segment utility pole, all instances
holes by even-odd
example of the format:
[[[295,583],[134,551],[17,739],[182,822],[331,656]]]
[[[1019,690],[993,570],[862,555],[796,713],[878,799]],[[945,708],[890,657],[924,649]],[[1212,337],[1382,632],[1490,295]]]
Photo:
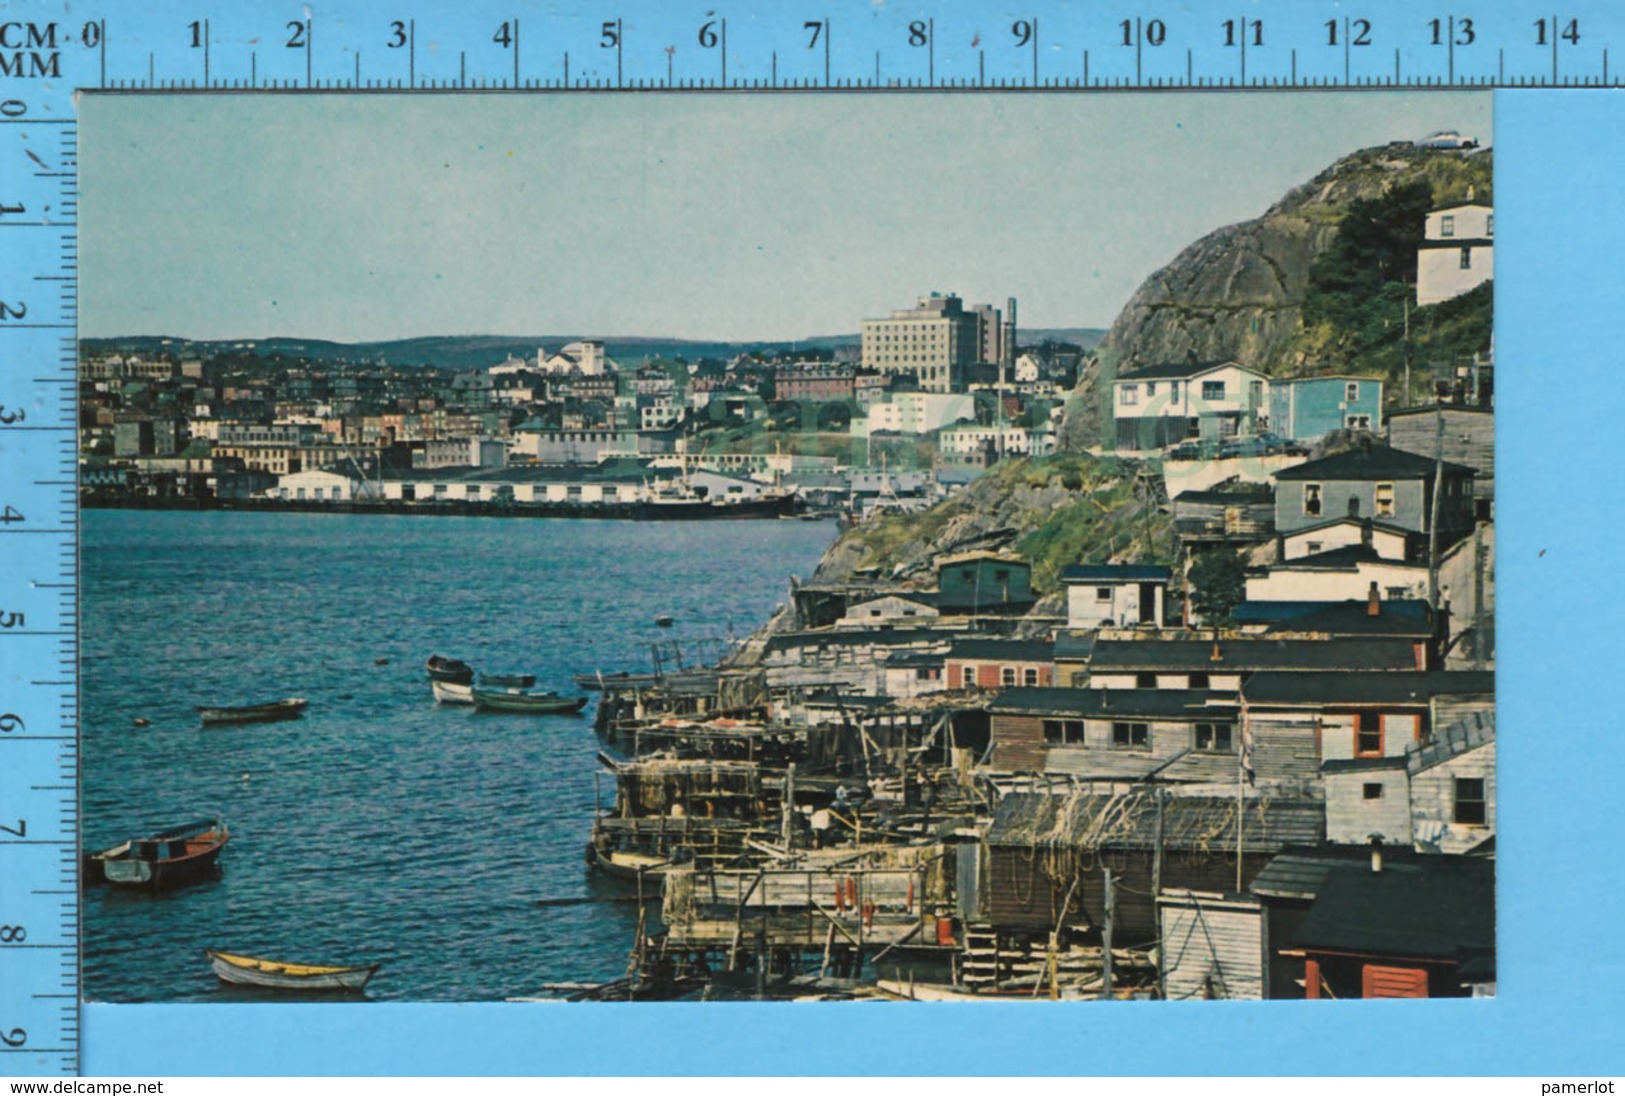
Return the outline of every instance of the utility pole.
[[[1412,350],[1411,346],[1409,314],[1410,290],[1407,285],[1406,294],[1403,300],[1404,312],[1403,357],[1404,371],[1404,389],[1402,407],[1409,409],[1411,405],[1412,394],[1411,383],[1411,362]]]
[[[787,851],[792,845],[795,785],[796,766],[794,762],[790,762],[787,767],[784,790],[784,799],[782,809],[782,842]]]
[[[1113,1000],[1112,990],[1114,981],[1112,947],[1115,900],[1112,870],[1106,867],[1103,871],[1104,877],[1104,915],[1101,1000]]]
[[[1436,455],[1430,504],[1429,531],[1429,605],[1436,614],[1439,608],[1440,593],[1439,580],[1439,540],[1438,527],[1443,489],[1443,451],[1445,423],[1442,404],[1435,403],[1436,423]]]
[[[1163,863],[1165,788],[1159,783],[1154,794],[1156,806],[1152,874],[1152,896],[1154,909],[1160,896]],[[1166,986],[1165,951],[1159,925],[1159,930],[1155,948],[1159,999],[1166,1000]]]

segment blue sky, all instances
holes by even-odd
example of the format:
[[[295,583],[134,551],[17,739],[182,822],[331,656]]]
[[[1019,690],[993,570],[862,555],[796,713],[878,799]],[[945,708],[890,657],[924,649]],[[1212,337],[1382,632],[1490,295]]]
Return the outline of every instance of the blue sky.
[[[1348,151],[1449,127],[1490,139],[1488,94],[1418,94],[826,95],[283,97],[85,96],[81,106],[82,335],[162,334],[198,338],[293,336],[355,341],[443,334],[567,334],[782,340],[841,332],[931,290],[954,290],[975,302],[1018,297],[1023,327],[1107,326],[1141,280],[1205,232],[1258,213]]]

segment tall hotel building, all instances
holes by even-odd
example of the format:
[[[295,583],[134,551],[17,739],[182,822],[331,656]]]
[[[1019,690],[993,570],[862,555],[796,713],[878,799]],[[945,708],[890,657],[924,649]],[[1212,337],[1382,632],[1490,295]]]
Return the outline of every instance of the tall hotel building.
[[[914,373],[923,391],[943,393],[965,391],[967,368],[980,362],[1001,362],[1007,331],[998,310],[984,304],[967,309],[957,295],[933,293],[917,299],[915,308],[894,311],[885,319],[864,320],[861,325],[861,362],[864,369],[893,374]]]

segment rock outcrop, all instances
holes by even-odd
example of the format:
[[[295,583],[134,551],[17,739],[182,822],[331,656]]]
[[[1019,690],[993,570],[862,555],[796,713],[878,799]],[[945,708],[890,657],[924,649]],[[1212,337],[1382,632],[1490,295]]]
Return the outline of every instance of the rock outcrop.
[[[1465,200],[1470,191],[1483,201],[1489,199],[1492,159],[1489,150],[1467,153],[1422,149],[1401,143],[1352,153],[1283,197],[1259,218],[1221,228],[1193,244],[1141,285],[1116,319],[1100,347],[1096,361],[1080,379],[1062,428],[1062,446],[1075,450],[1097,443],[1103,437],[1100,390],[1106,379],[1141,367],[1172,362],[1236,360],[1274,375],[1293,375],[1307,364],[1302,346],[1303,305],[1314,260],[1334,242],[1341,217],[1355,199],[1374,198],[1394,187],[1425,179],[1437,204]]]

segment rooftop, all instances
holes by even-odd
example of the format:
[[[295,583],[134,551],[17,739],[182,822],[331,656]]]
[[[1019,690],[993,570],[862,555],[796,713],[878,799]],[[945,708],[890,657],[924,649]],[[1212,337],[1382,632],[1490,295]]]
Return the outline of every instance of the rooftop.
[[[764,647],[764,654],[810,647],[856,647],[873,646],[890,647],[925,646],[933,644],[946,645],[952,636],[943,630],[924,627],[897,627],[876,629],[829,629],[782,633],[770,637]]]
[[[1360,638],[1339,640],[1285,639],[1229,637],[1215,642],[1209,639],[1096,640],[1090,666],[1094,671],[1236,672],[1274,670],[1415,670],[1416,659],[1412,643],[1406,639]],[[1213,658],[1216,646],[1219,658]]]
[[[1231,505],[1241,505],[1267,503],[1273,500],[1274,490],[1269,483],[1224,485],[1209,490],[1186,490],[1173,497],[1172,503]]]
[[[1066,566],[1060,576],[1063,583],[1138,582],[1169,582],[1172,576],[1172,568],[1162,565],[1140,564],[1078,564]]]
[[[1053,659],[1054,645],[1052,640],[1032,640],[979,637],[955,638],[948,657],[959,659],[1028,661],[1048,663]]]
[[[1438,412],[1446,414],[1459,414],[1493,416],[1494,412],[1493,408],[1449,403],[1431,403],[1424,405],[1392,411],[1385,416],[1389,419],[1425,415],[1432,415]]]
[[[1266,897],[1299,900],[1313,900],[1332,871],[1348,865],[1369,870],[1370,850],[1364,845],[1325,844],[1284,849],[1267,863],[1249,886],[1250,892]],[[1383,846],[1385,869],[1400,871],[1424,854],[1417,852],[1409,846]]]
[[[1233,783],[1237,775],[1238,758],[1234,753],[1210,753],[1187,750],[1170,758],[1129,751],[1060,747],[1047,752],[1044,774],[1065,775],[1081,780],[1130,781],[1154,781],[1158,783]]]
[[[1073,717],[1098,717],[1209,718],[1234,715],[1235,702],[1208,690],[1116,689],[1086,689],[1051,687],[1021,687],[1002,690],[988,706],[989,712],[1015,714],[1051,714]]]
[[[1022,848],[1153,849],[1157,839],[1157,811],[1151,790],[1143,789],[1111,795],[1079,793],[1061,796],[1032,793],[1009,794],[1001,800],[986,838],[989,845]],[[1262,797],[1245,801],[1243,823],[1243,849],[1253,852],[1275,851],[1287,845],[1319,842],[1323,829],[1323,805],[1317,801]],[[1236,796],[1173,796],[1164,798],[1162,833],[1165,848],[1209,851],[1220,847],[1227,832],[1233,850],[1237,811]]]
[[[1329,872],[1305,918],[1292,938],[1292,946],[1371,955],[1428,958],[1467,958],[1493,953],[1495,923],[1494,862],[1483,858],[1438,855],[1419,859],[1401,869],[1373,872],[1367,864],[1340,863]]]
[[[1329,518],[1313,525],[1298,527],[1284,535],[1290,539],[1342,525],[1351,525],[1408,537],[1412,535],[1411,531],[1401,526],[1366,518],[1343,516]]]
[[[1341,759],[1329,759],[1322,762],[1321,769],[1323,774],[1357,773],[1390,770],[1402,770],[1406,768],[1406,758],[1402,755],[1390,757],[1355,758]]]
[[[1398,567],[1419,566],[1385,557],[1369,544],[1350,544],[1320,552],[1270,564],[1267,570],[1355,570],[1358,564],[1364,562],[1379,562]]]
[[[1431,479],[1436,462],[1432,459],[1380,444],[1359,447],[1283,469],[1275,473],[1276,480],[1345,480]],[[1473,470],[1446,460],[1443,464],[1446,472],[1471,475]]]
[[[672,479],[682,475],[677,468],[651,468],[643,461],[631,459],[616,459],[593,465],[537,465],[488,468],[465,466],[402,470],[391,473],[386,471],[385,479],[415,482],[459,482],[489,484],[608,482],[627,483]]]
[[[1054,657],[1058,659],[1087,659],[1091,654],[1098,635],[1094,630],[1086,631],[1062,631],[1056,637],[1054,645]]]
[[[1169,363],[1143,367],[1131,373],[1122,375],[1115,379],[1121,382],[1134,382],[1146,380],[1173,379],[1187,378],[1228,366],[1233,366],[1257,373],[1235,361],[1221,361]]]
[[[1494,671],[1431,671],[1399,670],[1380,674],[1343,671],[1339,672],[1255,673],[1242,686],[1242,695],[1249,705],[1335,704],[1341,706],[1374,705],[1426,705],[1434,696],[1494,696]]]
[[[1495,712],[1470,712],[1460,720],[1442,729],[1437,728],[1429,742],[1407,749],[1406,757],[1408,770],[1413,774],[1453,759],[1469,751],[1494,742],[1495,738]]]
[[[937,557],[932,564],[938,568],[961,563],[983,561],[1030,567],[1030,563],[1025,557],[1012,552],[988,549],[978,549]]]
[[[1267,632],[1305,632],[1335,635],[1389,635],[1424,639],[1432,636],[1434,628],[1429,607],[1425,601],[1417,599],[1392,599],[1378,601],[1378,615],[1371,615],[1366,599],[1337,602],[1245,602],[1232,611],[1232,620],[1238,624],[1267,624]]]

